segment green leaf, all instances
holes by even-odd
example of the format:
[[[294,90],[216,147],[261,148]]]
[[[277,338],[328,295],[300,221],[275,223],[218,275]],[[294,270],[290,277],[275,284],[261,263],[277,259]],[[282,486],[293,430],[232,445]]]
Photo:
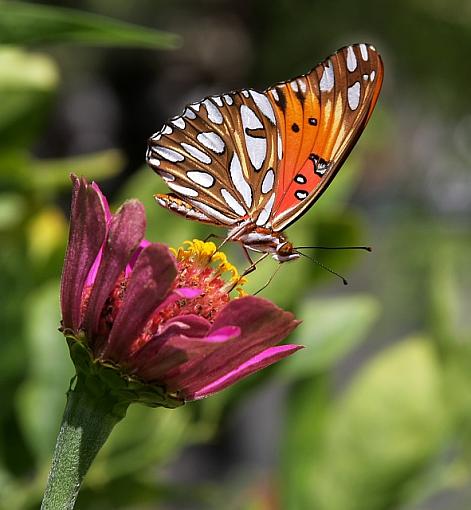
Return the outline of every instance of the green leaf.
[[[36,454],[38,460],[48,464],[52,452],[66,400],[65,395],[69,386],[69,382],[74,372],[69,356],[66,341],[57,329],[60,321],[59,306],[59,285],[57,280],[44,285],[31,294],[26,302],[27,316],[27,335],[29,351],[29,374],[19,391],[17,397],[17,408],[20,421],[26,438],[31,448]]]
[[[304,321],[297,329],[292,340],[306,346],[302,352],[285,360],[279,373],[290,380],[298,380],[329,369],[364,339],[379,314],[379,306],[374,298],[364,295],[349,296],[326,299],[312,298],[305,300],[295,315]]]
[[[38,53],[29,53],[21,49],[0,47],[0,147],[3,151],[7,146],[10,151],[12,147],[27,147],[38,132],[42,125],[59,81],[58,69],[54,61],[46,55]],[[0,34],[2,31],[1,25],[4,11],[0,17]],[[0,9],[4,8],[0,2]]]
[[[190,412],[184,407],[177,410],[158,409],[145,407],[134,403],[129,408],[125,418],[116,427],[94,463],[88,476],[89,482],[93,485],[98,484],[103,485],[109,483],[114,479],[132,475],[139,471],[166,461],[180,448],[191,441]]]
[[[118,174],[122,169],[124,165],[124,158],[122,152],[117,149],[110,149],[99,152],[66,158],[58,159],[45,159],[32,161],[29,167],[29,185],[35,189],[44,190],[53,190],[53,191],[70,189],[71,185],[70,178],[70,173],[74,173],[80,176],[86,177],[89,181],[94,180],[98,181],[112,177]]]
[[[320,440],[317,436],[317,451],[311,462],[310,471],[304,474],[304,492],[308,491],[310,504],[306,508],[325,510],[373,510],[400,507],[412,485],[440,449],[448,433],[449,420],[443,385],[441,367],[430,340],[422,337],[410,337],[380,353],[360,372],[344,395],[336,402],[324,427],[324,432]],[[304,420],[314,419],[317,410],[312,408],[311,417],[306,411]],[[304,406],[313,407],[306,395]],[[287,490],[301,490],[298,486]],[[289,433],[297,434],[295,429]]]
[[[173,49],[179,46],[181,41],[180,37],[174,34],[143,27],[101,16],[72,9],[20,2],[0,1],[0,43],[27,45],[48,42],[62,42],[109,46],[119,46],[169,49]]]

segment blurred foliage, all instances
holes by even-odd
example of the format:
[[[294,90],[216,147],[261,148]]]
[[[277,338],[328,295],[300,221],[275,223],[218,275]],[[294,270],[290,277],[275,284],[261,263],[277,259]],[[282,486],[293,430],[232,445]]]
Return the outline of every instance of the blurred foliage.
[[[26,45],[45,42],[60,42],[94,44],[117,46],[131,46],[166,49],[176,48],[181,42],[179,36],[172,34],[150,29],[71,9],[43,6],[24,2],[0,1],[0,7],[2,14],[0,18],[0,44],[21,44]]]
[[[306,250],[306,254],[347,277],[350,288],[308,259],[280,266],[268,260],[251,275],[246,289],[253,293],[274,277],[262,295],[291,310],[303,321],[291,339],[307,346],[303,352],[207,400],[172,411],[132,407],[126,419],[118,425],[90,472],[77,506],[84,509],[151,508],[221,508],[251,510],[465,510],[471,506],[471,322],[469,313],[471,273],[467,270],[471,253],[469,178],[470,147],[467,51],[471,45],[471,12],[466,1],[361,2],[263,1],[250,4],[233,2],[176,2],[84,0],[79,12],[74,2],[56,0],[58,6],[0,0],[0,279],[2,341],[0,347],[0,509],[37,509],[42,492],[72,370],[65,343],[57,330],[59,319],[58,286],[67,233],[69,175],[72,171],[100,181],[116,203],[133,196],[144,202],[148,216],[147,238],[178,246],[185,240],[226,232],[183,220],[156,206],[152,195],[167,188],[148,168],[142,168],[146,138],[188,101],[239,86],[259,86],[303,72],[335,48],[356,40],[369,40],[382,50],[386,65],[386,80],[380,103],[361,141],[319,203],[287,232],[296,246],[372,244],[374,253]],[[75,152],[71,126],[58,116],[67,98],[91,84],[99,91],[96,109],[121,109],[122,114],[108,117],[121,125],[112,142]],[[281,428],[272,448],[275,464],[260,466],[231,458],[231,448],[254,449],[258,442],[265,444],[274,417]],[[73,115],[82,114],[80,126],[94,127],[98,112],[80,102]],[[264,414],[263,395],[279,388],[279,414]],[[229,258],[242,269],[248,264],[239,246],[227,246]],[[253,414],[239,436],[231,427],[248,408]],[[148,48],[170,49],[180,45],[176,30],[188,41],[181,51],[156,55]],[[93,13],[112,15],[130,21],[123,22]],[[210,475],[211,458],[217,467]]]

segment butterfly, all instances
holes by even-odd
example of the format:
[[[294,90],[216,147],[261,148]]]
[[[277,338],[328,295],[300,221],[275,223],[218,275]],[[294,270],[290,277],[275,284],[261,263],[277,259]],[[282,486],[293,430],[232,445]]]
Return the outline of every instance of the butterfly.
[[[327,188],[354,146],[370,118],[379,95],[383,78],[383,64],[380,56],[372,45],[361,43],[342,48],[305,75],[276,84],[262,92],[246,89],[209,97],[187,106],[181,115],[173,118],[149,139],[146,159],[148,164],[167,184],[172,193],[155,195],[157,202],[165,208],[189,219],[229,228],[226,240],[241,242],[246,248],[272,256],[281,263],[298,258],[299,254],[283,232],[290,225],[307,212]]]

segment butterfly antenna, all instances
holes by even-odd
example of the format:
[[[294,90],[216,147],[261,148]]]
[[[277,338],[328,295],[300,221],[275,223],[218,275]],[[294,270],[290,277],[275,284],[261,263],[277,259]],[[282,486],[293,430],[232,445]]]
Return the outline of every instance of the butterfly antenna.
[[[307,258],[315,263],[325,270],[341,279],[344,285],[348,285],[348,283],[346,279],[342,276],[328,267],[323,264],[319,261],[309,256],[308,255],[298,251],[297,253],[306,258]]]
[[[258,294],[266,288],[267,288],[272,281],[279,270],[281,266],[281,264],[278,264],[278,266],[269,279],[262,287],[253,294],[254,296]]]
[[[368,246],[341,246],[337,247],[321,246],[299,246],[294,248],[297,250],[302,249],[317,249],[338,250],[364,250],[370,252],[372,251],[372,248]]]

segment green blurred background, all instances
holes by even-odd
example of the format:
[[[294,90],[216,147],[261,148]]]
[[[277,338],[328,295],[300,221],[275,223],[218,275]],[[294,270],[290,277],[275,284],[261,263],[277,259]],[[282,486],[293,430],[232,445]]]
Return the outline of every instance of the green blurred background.
[[[134,195],[147,205],[149,239],[177,246],[186,239],[205,236],[208,229],[169,214],[153,203],[152,194],[166,189],[144,162],[147,138],[188,103],[208,95],[246,86],[261,88],[304,72],[338,48],[353,42],[372,42],[385,61],[385,85],[372,120],[338,177],[316,206],[288,231],[295,244],[371,244],[374,253],[326,252],[315,255],[349,279],[349,287],[305,259],[283,266],[263,294],[304,320],[290,340],[306,344],[306,350],[210,399],[172,411],[132,407],[91,469],[78,502],[79,509],[250,510],[465,510],[471,508],[471,323],[470,317],[471,109],[471,4],[469,0],[327,1],[304,0],[236,1],[80,0],[30,4],[0,0],[0,425],[0,509],[38,509],[72,370],[64,340],[58,332],[58,285],[67,232],[71,171],[96,179],[115,204]],[[277,264],[268,262],[251,276],[249,287],[254,292],[269,278]],[[238,247],[230,247],[230,258],[243,269],[245,263]]]

